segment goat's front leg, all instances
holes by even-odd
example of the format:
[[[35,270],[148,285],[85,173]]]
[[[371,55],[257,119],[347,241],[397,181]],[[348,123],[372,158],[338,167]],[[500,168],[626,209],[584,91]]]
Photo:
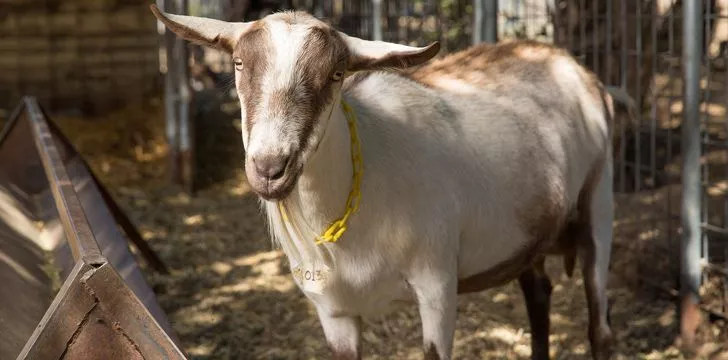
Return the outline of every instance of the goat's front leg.
[[[422,324],[425,360],[450,360],[451,356],[457,316],[457,279],[450,272],[419,274],[409,281],[416,294]]]
[[[354,316],[330,316],[326,310],[318,308],[317,312],[324,331],[327,342],[332,353],[332,359],[337,360],[357,360],[361,359],[361,318]]]

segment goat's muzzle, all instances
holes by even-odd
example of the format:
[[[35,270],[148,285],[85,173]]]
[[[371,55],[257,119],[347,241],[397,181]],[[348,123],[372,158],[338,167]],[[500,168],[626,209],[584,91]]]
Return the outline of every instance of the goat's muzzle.
[[[246,174],[248,181],[253,189],[258,195],[266,200],[278,200],[286,197],[291,191],[295,183],[296,177],[293,157],[282,155],[265,155],[261,156],[252,156],[247,159],[245,166]]]

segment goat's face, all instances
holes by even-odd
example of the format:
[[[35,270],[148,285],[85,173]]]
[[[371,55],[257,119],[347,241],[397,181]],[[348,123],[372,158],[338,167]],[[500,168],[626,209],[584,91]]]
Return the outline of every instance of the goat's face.
[[[232,56],[235,67],[235,81],[240,101],[244,144],[246,152],[246,175],[256,194],[268,200],[282,199],[290,193],[310,156],[315,152],[329,122],[333,109],[338,103],[344,78],[355,71],[389,68],[402,68],[423,63],[436,55],[439,50],[438,42],[423,48],[412,47],[383,42],[368,41],[345,35],[304,12],[286,12],[273,14],[257,21],[245,23],[232,23],[197,17],[163,14],[152,4],[152,11],[170,29],[185,39],[226,51]]]

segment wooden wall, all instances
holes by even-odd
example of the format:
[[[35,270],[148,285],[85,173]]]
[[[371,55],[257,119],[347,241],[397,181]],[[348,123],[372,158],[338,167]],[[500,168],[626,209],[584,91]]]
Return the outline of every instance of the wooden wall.
[[[12,109],[23,95],[36,95],[43,105],[55,112],[77,112],[87,114],[98,113],[139,100],[160,88],[161,81],[159,71],[159,39],[155,20],[148,7],[151,1],[133,0],[3,0],[0,4],[0,112]]]

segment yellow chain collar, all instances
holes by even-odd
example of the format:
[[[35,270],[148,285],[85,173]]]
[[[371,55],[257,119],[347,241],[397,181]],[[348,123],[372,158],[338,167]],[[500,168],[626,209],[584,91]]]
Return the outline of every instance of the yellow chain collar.
[[[342,98],[341,105],[347,120],[350,132],[351,146],[351,158],[353,170],[353,175],[352,188],[348,196],[345,213],[341,218],[335,221],[324,231],[322,235],[318,236],[315,243],[318,245],[327,242],[335,243],[344,233],[347,229],[347,222],[353,212],[357,210],[360,202],[361,194],[360,190],[363,171],[363,161],[361,155],[361,147],[357,130],[356,121],[356,114]],[[288,221],[288,217],[280,201],[278,206],[283,216],[284,221]]]

